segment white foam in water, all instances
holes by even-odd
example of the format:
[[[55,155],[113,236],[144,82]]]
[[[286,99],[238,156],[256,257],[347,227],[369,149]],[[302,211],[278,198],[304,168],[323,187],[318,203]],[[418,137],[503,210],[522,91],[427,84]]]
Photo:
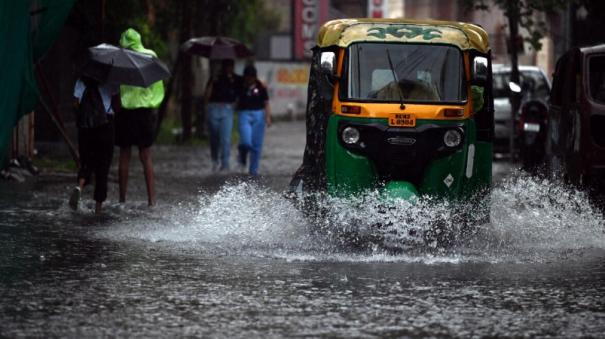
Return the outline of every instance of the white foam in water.
[[[449,204],[446,202],[436,201],[426,198],[413,205],[404,199],[398,199],[386,201],[378,191],[370,191],[365,194],[348,198],[326,198],[325,203],[328,208],[326,219],[328,224],[323,227],[328,230],[335,230],[337,234],[353,232],[363,237],[379,236],[378,243],[389,247],[397,247],[402,244],[421,246],[436,247],[436,242],[425,243],[419,235],[429,230],[438,222],[444,222],[446,227],[451,229],[457,227],[455,223],[451,222]]]
[[[324,211],[320,220],[310,220],[289,200],[271,190],[247,183],[226,186],[213,195],[201,194],[199,205],[175,207],[154,216],[133,219],[122,225],[107,230],[109,237],[141,239],[145,241],[165,241],[183,246],[220,248],[234,254],[269,256],[287,260],[356,261],[397,261],[433,263],[455,263],[473,261],[534,260],[546,251],[562,252],[570,249],[605,248],[605,223],[600,212],[592,208],[587,197],[580,192],[544,180],[523,176],[518,176],[493,189],[491,196],[491,224],[482,225],[480,234],[464,243],[459,243],[445,251],[434,251],[434,243],[424,243],[415,236],[409,230],[426,231],[438,220],[444,222],[445,227],[456,231],[459,226],[450,216],[451,206],[446,202],[424,200],[414,206],[402,200],[391,202],[388,209],[384,208],[385,202],[376,191],[348,199],[333,198],[320,201]],[[338,235],[352,231],[367,235],[377,223],[383,226],[379,231],[387,248],[397,243],[417,243],[416,251],[393,254],[385,251],[383,246],[375,246],[373,251],[358,252],[342,249]]]
[[[224,186],[219,192],[211,195],[201,194],[199,204],[174,207],[162,210],[160,218],[147,217],[132,219],[113,229],[105,231],[108,235],[119,238],[132,238],[155,242],[164,241],[199,244],[215,244],[233,249],[242,248],[292,247],[301,248],[305,246],[308,234],[307,223],[302,214],[292,203],[277,193],[248,183]]]
[[[195,238],[201,241],[215,243],[224,243],[246,247],[282,247],[304,247],[308,237],[307,223],[302,214],[292,203],[278,194],[267,189],[246,183],[241,183],[237,185],[226,187],[214,195],[207,197],[202,197],[201,208],[193,219],[193,228]]]
[[[491,242],[493,246],[504,246],[527,249],[578,249],[591,247],[600,248],[605,248],[605,224],[602,213],[592,206],[586,194],[575,189],[556,184],[547,180],[529,177],[525,175],[519,175],[506,181],[499,187],[495,188],[492,194],[492,223],[491,232],[498,243]]]

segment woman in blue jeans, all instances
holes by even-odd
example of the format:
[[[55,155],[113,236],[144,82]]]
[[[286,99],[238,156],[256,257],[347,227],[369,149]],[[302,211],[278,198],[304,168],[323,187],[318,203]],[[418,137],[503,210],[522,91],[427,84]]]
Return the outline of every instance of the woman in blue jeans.
[[[207,107],[208,111],[208,124],[210,135],[210,142],[211,156],[213,163],[213,171],[219,170],[228,170],[230,154],[234,104],[241,85],[241,77],[234,73],[234,61],[230,59],[223,60],[220,74],[216,77],[210,80],[206,88],[205,97],[208,103]]]
[[[244,70],[244,80],[238,98],[238,105],[237,107],[239,116],[238,123],[240,139],[238,160],[241,167],[245,168],[249,156],[249,162],[248,173],[251,175],[258,175],[258,168],[261,155],[264,136],[265,125],[270,126],[272,121],[267,90],[264,86],[257,78],[257,73],[255,68],[249,65]]]

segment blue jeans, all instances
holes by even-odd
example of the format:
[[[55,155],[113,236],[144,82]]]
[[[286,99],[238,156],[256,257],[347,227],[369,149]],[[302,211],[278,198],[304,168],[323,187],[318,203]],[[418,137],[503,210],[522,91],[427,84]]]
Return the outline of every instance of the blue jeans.
[[[233,105],[226,103],[208,103],[208,123],[210,135],[210,141],[211,157],[214,162],[218,163],[220,154],[221,170],[229,169],[229,163],[231,143],[231,138],[233,123]]]
[[[239,150],[239,156],[238,158],[241,165],[245,165],[249,154],[250,155],[249,174],[253,175],[257,175],[261,154],[264,136],[265,125],[264,114],[264,110],[243,110],[239,112],[239,118],[238,123],[240,139]]]

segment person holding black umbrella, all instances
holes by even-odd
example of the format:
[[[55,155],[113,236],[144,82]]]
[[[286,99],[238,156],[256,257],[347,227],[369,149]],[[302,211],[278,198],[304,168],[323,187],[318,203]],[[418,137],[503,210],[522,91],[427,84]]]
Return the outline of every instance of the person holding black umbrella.
[[[76,122],[78,129],[78,143],[80,158],[80,164],[77,177],[78,185],[73,189],[68,203],[74,210],[78,209],[82,190],[91,180],[93,173],[95,177],[94,199],[96,201],[95,213],[100,215],[102,208],[102,203],[106,200],[108,175],[113,155],[114,141],[114,131],[112,98],[117,92],[117,87],[109,84],[102,84],[94,78],[83,75],[76,83],[74,91],[76,114]]]
[[[242,78],[234,73],[234,59],[245,58],[253,55],[252,51],[247,48],[243,43],[232,38],[217,36],[206,36],[189,39],[181,45],[181,50],[191,54],[215,60],[222,60],[222,65],[219,75],[210,79],[206,88],[204,98],[208,111],[208,124],[210,135],[211,156],[213,163],[212,171],[221,170],[228,170],[230,153],[234,106],[241,87]]]
[[[128,182],[129,163],[131,155],[131,146],[138,146],[139,152],[139,157],[143,167],[148,197],[148,205],[152,207],[155,203],[155,196],[154,175],[150,148],[154,140],[155,116],[151,109],[159,107],[164,98],[164,87],[162,81],[158,81],[147,87],[130,86],[124,85],[120,86],[120,101],[123,109],[116,114],[116,143],[120,148],[119,167],[118,171],[119,181],[119,202],[125,202]],[[156,53],[143,47],[140,34],[135,30],[130,28],[121,34],[120,45],[125,48],[156,57]]]
[[[208,126],[210,134],[210,142],[211,156],[213,164],[213,171],[219,170],[224,171],[229,170],[229,165],[234,108],[239,88],[242,82],[242,77],[234,73],[234,61],[231,59],[223,59],[220,72],[217,76],[210,79],[207,85],[204,97],[207,103],[208,119]]]

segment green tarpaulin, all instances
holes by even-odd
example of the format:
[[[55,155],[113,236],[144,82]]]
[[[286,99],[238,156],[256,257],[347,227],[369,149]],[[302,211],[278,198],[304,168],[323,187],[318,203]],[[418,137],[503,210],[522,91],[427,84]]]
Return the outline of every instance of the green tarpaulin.
[[[50,47],[59,33],[70,10],[76,0],[0,0],[0,42],[2,46],[0,50],[0,110],[0,168],[5,163],[8,145],[13,127],[23,115],[32,111],[38,102],[39,94],[35,76],[35,62],[39,60]]]

